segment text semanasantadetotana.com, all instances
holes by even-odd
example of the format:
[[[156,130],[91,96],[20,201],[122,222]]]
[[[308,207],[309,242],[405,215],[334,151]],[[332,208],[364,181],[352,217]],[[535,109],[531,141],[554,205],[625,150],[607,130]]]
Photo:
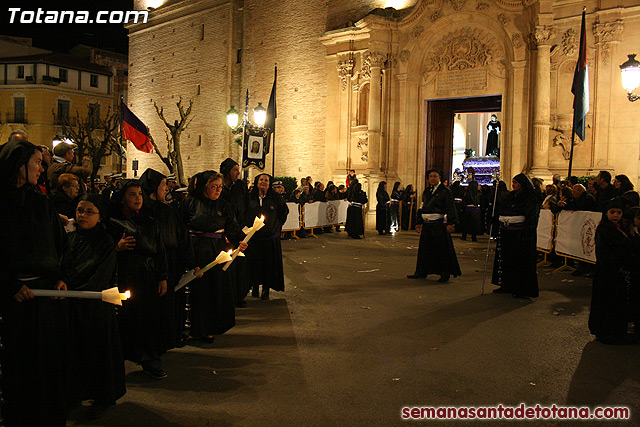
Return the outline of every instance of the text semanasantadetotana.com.
[[[516,407],[499,405],[490,407],[403,407],[401,413],[401,419],[512,419],[516,420],[539,419],[575,420],[598,419],[630,419],[630,410],[626,407],[597,407],[593,409],[586,407],[567,407],[554,405],[548,406],[528,406],[523,403]]]

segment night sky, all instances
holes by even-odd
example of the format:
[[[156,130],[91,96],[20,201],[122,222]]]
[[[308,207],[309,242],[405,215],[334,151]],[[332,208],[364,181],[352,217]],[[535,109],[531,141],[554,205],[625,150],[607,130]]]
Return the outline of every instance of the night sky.
[[[133,0],[126,0],[94,1],[89,0],[81,1],[74,0],[68,1],[55,0],[51,1],[17,0],[7,0],[0,9],[1,23],[0,34],[33,38],[33,46],[60,52],[65,52],[77,44],[83,44],[126,54],[128,50],[128,43],[127,30],[120,24],[29,24],[19,23],[18,19],[11,25],[9,8],[16,8],[35,11],[40,7],[44,11],[74,11],[88,10],[93,18],[97,10],[117,11],[128,11],[133,9]]]

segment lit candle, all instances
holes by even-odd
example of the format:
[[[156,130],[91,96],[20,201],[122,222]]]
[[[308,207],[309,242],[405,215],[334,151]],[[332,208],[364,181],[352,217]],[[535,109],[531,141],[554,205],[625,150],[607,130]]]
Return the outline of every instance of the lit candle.
[[[131,294],[129,290],[121,294],[116,286],[114,287],[100,292],[94,291],[79,291],[57,290],[32,289],[34,296],[45,297],[59,297],[68,298],[91,299],[98,299],[111,304],[122,305],[121,301],[129,299]]]
[[[202,275],[212,268],[216,265],[220,264],[225,263],[231,260],[231,254],[227,252],[221,251],[215,259],[215,260],[210,263],[206,266],[198,271],[196,275],[195,268],[185,273],[181,278],[178,284],[174,289],[174,291],[177,291],[196,278]]]
[[[252,226],[253,227],[245,227],[243,230],[246,236],[243,240],[244,243],[248,243],[248,242],[254,234],[264,226],[264,222],[265,218],[264,215],[261,215],[260,218],[256,217]],[[233,253],[230,260],[226,263],[222,270],[226,271],[229,268],[234,259],[237,257],[240,252],[239,248],[236,248]]]

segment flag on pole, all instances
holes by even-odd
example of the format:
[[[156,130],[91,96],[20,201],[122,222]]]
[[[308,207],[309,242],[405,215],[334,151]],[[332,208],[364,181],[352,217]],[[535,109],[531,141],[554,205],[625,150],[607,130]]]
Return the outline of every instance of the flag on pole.
[[[579,56],[574,75],[572,87],[572,92],[574,96],[574,101],[573,106],[574,110],[573,123],[573,131],[579,136],[581,140],[585,141],[585,128],[586,116],[589,110],[589,83],[587,57],[586,38],[586,31],[585,20],[586,8],[583,8],[581,30],[580,41]]]
[[[150,138],[147,126],[128,108],[124,102],[121,102],[122,114],[122,137],[127,140],[131,141],[138,150],[147,153],[153,153],[153,147]]]
[[[277,118],[276,97],[277,70],[277,66],[276,65],[274,72],[274,80],[271,92],[267,109],[266,121],[264,126],[270,129],[270,131],[265,148],[266,153],[269,153],[272,136],[275,132],[275,119]]]

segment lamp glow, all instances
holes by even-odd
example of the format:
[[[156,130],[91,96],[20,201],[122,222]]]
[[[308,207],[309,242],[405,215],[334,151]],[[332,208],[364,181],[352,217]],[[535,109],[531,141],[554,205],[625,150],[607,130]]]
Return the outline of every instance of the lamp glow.
[[[227,111],[227,122],[230,127],[233,128],[237,127],[239,119],[239,115],[238,111],[235,110],[234,106],[231,106],[231,109]]]
[[[630,94],[636,89],[640,86],[640,63],[635,58],[636,54],[629,54],[626,62],[620,65],[622,82],[623,88]]]
[[[257,106],[253,109],[254,113],[254,120],[256,124],[260,127],[263,127],[266,121],[266,114],[267,112],[265,108],[263,107],[261,102],[259,102]]]

